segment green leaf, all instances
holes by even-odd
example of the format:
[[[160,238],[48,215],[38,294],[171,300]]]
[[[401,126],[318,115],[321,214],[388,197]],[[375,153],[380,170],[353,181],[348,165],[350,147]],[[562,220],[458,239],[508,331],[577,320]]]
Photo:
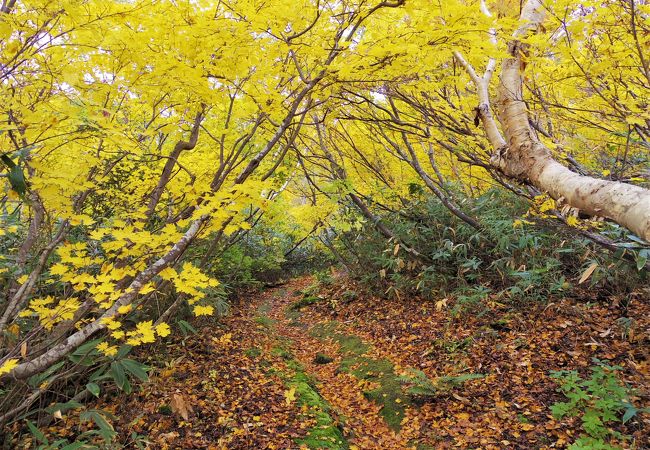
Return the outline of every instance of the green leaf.
[[[111,365],[110,372],[116,384],[120,390],[124,390],[125,383],[127,382],[126,375],[123,367],[117,362],[113,362]]]
[[[103,365],[100,367],[90,376],[89,381],[94,382],[106,380],[111,378],[109,374],[108,376],[107,371],[106,372],[107,367]]]
[[[104,340],[102,339],[96,339],[85,343],[79,347],[72,353],[67,357],[76,364],[87,366],[94,364],[96,359],[95,357],[99,354],[95,347]]]
[[[91,382],[86,385],[86,389],[93,395],[96,397],[99,397],[100,391],[100,386],[95,383]]]
[[[49,445],[49,442],[45,435],[34,425],[31,421],[27,420],[27,426],[32,434],[37,440],[43,444],[48,445]]]
[[[22,196],[27,190],[27,185],[25,177],[22,168],[14,163],[12,159],[6,154],[1,154],[0,159],[8,169],[7,173],[7,177],[13,190]]]
[[[183,320],[178,320],[177,323],[178,324],[180,329],[184,336],[186,336],[189,334],[197,334],[197,330],[190,324],[187,321]]]
[[[56,403],[46,408],[45,407],[45,411],[51,414],[56,413],[54,412],[59,411],[64,414],[66,411],[83,407],[83,405],[78,402],[71,400],[64,403]]]
[[[560,402],[553,404],[550,408],[552,413],[555,418],[560,419],[567,415],[570,411],[570,406],[568,403],[564,402]]]
[[[625,423],[635,416],[639,410],[632,405],[627,405],[627,407],[625,413],[622,418],[622,422]]]
[[[597,412],[588,408],[582,418],[582,424],[583,428],[590,436],[597,437],[601,437],[607,434],[607,430]]]
[[[43,372],[35,375],[29,378],[28,383],[31,387],[35,388],[38,387],[59,369],[65,364],[65,361],[60,361],[59,363],[55,364]]]
[[[148,367],[136,361],[128,359],[124,359],[119,361],[126,371],[130,373],[139,379],[144,382],[148,381],[148,375],[147,373]]]
[[[84,447],[86,444],[82,442],[74,442],[62,448],[61,450],[76,450]]]
[[[115,359],[118,360],[124,358],[131,351],[133,347],[125,344],[125,345],[120,346],[120,347],[116,355],[115,354]]]
[[[132,386],[128,379],[125,380],[125,381],[123,390],[125,394],[129,395],[132,391]]]
[[[104,411],[96,410],[89,410],[80,414],[80,421],[92,421],[98,426],[99,430],[98,434],[103,438],[106,443],[110,443],[117,434],[112,426],[106,419],[104,416],[107,416],[113,419],[115,417]]]
[[[72,354],[76,356],[84,356],[91,353],[96,351],[95,347],[104,340],[100,338],[101,339],[95,339],[87,342],[78,347]]]
[[[20,195],[24,195],[27,190],[27,185],[25,177],[23,171],[19,166],[14,166],[8,173],[8,179],[12,187],[12,189]]]

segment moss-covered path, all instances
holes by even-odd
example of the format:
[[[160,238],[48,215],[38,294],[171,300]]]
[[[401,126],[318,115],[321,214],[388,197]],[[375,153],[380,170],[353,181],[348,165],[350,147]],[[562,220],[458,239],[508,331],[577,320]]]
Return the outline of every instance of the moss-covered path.
[[[312,448],[348,448],[348,445],[363,448],[405,449],[416,448],[415,436],[408,432],[400,432],[409,404],[408,396],[404,395],[392,362],[384,356],[375,353],[373,346],[348,331],[344,323],[340,321],[323,321],[310,314],[309,307],[312,303],[325,301],[309,290],[312,284],[310,279],[300,279],[266,294],[257,305],[258,323],[263,324],[289,358],[297,363],[299,377],[306,375],[311,381],[311,386],[318,394],[322,403],[328,405],[329,414],[336,427],[324,428],[325,432],[312,434],[324,440],[307,439],[302,442]],[[299,397],[304,396],[308,404],[313,392],[302,392],[300,387],[296,389]],[[345,442],[336,442],[339,436],[345,437]]]

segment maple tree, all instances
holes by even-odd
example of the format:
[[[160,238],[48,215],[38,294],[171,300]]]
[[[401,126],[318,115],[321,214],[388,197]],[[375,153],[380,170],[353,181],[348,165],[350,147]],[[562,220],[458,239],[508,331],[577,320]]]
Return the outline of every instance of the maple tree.
[[[241,0],[157,1],[3,0],[0,18],[0,145],[3,173],[1,274],[2,278],[0,378],[14,382],[15,395],[2,404],[1,423],[28,409],[64,372],[56,372],[30,393],[21,381],[45,372],[92,338],[102,337],[93,348],[109,359],[124,346],[136,347],[170,335],[169,319],[183,301],[197,317],[215,312],[208,293],[220,283],[204,270],[227,237],[247,232],[263,214],[272,225],[290,216],[301,234],[353,228],[344,216],[350,204],[388,240],[395,241],[417,260],[428,257],[399,239],[373,209],[375,202],[392,206],[409,197],[413,185],[424,186],[456,216],[479,231],[483,225],[448,186],[452,181],[471,197],[497,183],[543,205],[542,213],[552,211],[575,230],[611,247],[617,243],[594,232],[585,216],[604,216],[646,240],[650,239],[650,192],[647,188],[650,115],[647,102],[650,74],[647,57],[649,4],[635,1],[543,2],[488,2],[454,0],[435,5],[425,0],[346,1],[302,0],[298,2]]]

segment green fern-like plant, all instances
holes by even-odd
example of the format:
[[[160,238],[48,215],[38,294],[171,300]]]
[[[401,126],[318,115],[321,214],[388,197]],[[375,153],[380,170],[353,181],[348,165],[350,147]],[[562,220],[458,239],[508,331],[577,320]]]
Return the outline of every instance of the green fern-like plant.
[[[590,368],[591,374],[590,378],[582,378],[577,371],[551,371],[551,377],[555,378],[559,384],[558,391],[563,393],[568,400],[564,402],[557,402],[551,406],[551,411],[556,418],[561,419],[565,417],[580,417],[582,421],[582,428],[586,434],[569,447],[573,450],[592,449],[614,450],[618,448],[607,443],[608,438],[625,439],[624,435],[611,429],[608,424],[619,422],[625,423],[644,410],[636,408],[632,403],[630,390],[618,380],[616,373],[622,369],[620,366],[609,366],[594,358],[595,365]]]

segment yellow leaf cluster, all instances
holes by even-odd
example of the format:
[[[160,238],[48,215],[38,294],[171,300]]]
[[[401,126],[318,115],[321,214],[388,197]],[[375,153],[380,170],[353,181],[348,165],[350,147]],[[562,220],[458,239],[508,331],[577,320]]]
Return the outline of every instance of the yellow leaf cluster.
[[[46,330],[50,330],[58,323],[67,320],[71,320],[81,304],[77,298],[73,297],[59,300],[54,307],[47,306],[55,303],[55,298],[51,296],[42,298],[38,298],[31,300],[28,307],[20,313],[20,317],[37,317],[40,323]]]

